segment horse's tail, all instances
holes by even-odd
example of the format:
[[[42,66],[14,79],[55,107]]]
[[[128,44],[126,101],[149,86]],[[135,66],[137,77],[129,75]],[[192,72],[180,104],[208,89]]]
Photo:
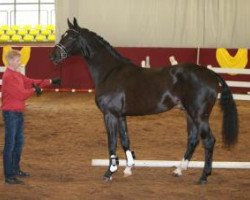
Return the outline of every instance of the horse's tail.
[[[222,132],[224,144],[228,147],[232,146],[237,142],[239,129],[238,122],[238,114],[235,102],[233,98],[232,93],[229,87],[225,81],[222,77],[215,73],[218,79],[221,84],[222,88],[220,100],[220,104],[223,114],[223,123]]]

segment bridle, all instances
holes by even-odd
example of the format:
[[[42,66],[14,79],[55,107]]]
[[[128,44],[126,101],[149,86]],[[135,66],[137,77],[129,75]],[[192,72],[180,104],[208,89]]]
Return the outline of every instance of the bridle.
[[[58,43],[59,44],[54,45],[60,49],[60,55],[61,59],[64,59],[68,57],[68,54],[66,49],[62,44]]]
[[[66,47],[60,43],[59,43],[54,46],[58,47],[60,50],[60,55],[61,59],[64,59],[68,57],[69,53],[67,51]],[[73,29],[68,29],[70,30],[67,30],[67,32],[70,31],[72,31],[78,34],[79,34],[81,33]]]

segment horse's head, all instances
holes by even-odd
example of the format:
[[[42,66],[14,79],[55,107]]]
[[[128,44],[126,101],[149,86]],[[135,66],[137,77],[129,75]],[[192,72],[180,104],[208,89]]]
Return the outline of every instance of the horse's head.
[[[87,58],[91,57],[92,53],[90,48],[88,44],[87,38],[88,38],[86,33],[89,33],[86,30],[81,28],[78,24],[76,19],[74,17],[74,21],[73,25],[68,18],[68,30],[62,35],[61,39],[58,44],[56,44],[53,50],[50,55],[50,58],[53,63],[56,64],[71,56],[72,55],[81,54],[86,58]]]

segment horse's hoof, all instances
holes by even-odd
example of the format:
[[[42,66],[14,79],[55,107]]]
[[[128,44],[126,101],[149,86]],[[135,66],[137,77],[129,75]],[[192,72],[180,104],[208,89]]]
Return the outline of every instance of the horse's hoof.
[[[106,182],[108,182],[112,180],[112,174],[115,172],[112,172],[108,169],[104,175],[103,176],[103,180]]]
[[[199,179],[198,184],[201,185],[206,185],[208,181],[206,180],[208,179]]]
[[[172,172],[172,175],[175,177],[180,177],[182,174],[181,170],[178,169],[178,168],[176,169]]]
[[[103,176],[103,181],[106,182],[112,181],[112,176],[108,177],[107,176]]]
[[[128,177],[132,175],[132,172],[128,173],[127,172],[125,173],[124,171],[124,177]]]
[[[179,177],[181,176],[177,173],[173,172],[172,175],[174,177]]]
[[[124,177],[128,177],[132,175],[132,167],[126,167],[124,171],[123,170],[124,176]]]

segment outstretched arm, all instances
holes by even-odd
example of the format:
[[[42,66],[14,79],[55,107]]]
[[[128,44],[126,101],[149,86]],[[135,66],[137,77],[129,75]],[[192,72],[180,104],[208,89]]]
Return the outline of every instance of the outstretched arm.
[[[33,87],[33,85],[38,85],[40,87],[44,87],[50,85],[52,81],[49,79],[31,79],[23,75],[24,87],[28,89]]]
[[[25,88],[32,88],[34,84],[35,85],[36,85],[40,87],[45,87],[52,84],[57,85],[61,85],[61,79],[58,77],[51,79],[31,79],[25,76],[23,76],[23,77]]]

